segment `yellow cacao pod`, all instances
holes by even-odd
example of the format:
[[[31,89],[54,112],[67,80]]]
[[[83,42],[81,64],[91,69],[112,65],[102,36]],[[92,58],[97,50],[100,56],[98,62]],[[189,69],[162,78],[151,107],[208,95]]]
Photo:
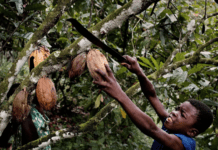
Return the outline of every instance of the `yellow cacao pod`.
[[[50,110],[56,105],[57,97],[56,90],[54,84],[51,79],[45,77],[41,77],[43,78],[40,78],[37,84],[36,91],[36,95],[39,103],[41,107],[45,110]]]
[[[108,64],[108,62],[106,58],[99,50],[95,49],[92,50],[91,49],[87,55],[87,65],[90,73],[93,78],[99,80],[103,80],[101,76],[95,72],[95,69],[99,69],[107,74],[106,67],[105,69],[105,64]]]
[[[45,46],[41,46],[38,50],[33,51],[29,57],[28,62],[28,63],[30,70],[34,68],[31,68],[31,63],[35,64],[34,65],[35,68],[40,62],[41,62],[45,60],[50,54],[49,48],[48,50]],[[30,61],[32,61],[31,57],[32,59],[33,57],[33,62]]]
[[[84,72],[86,65],[86,53],[82,53],[80,54],[71,61],[71,66],[68,72],[69,76],[70,79],[71,77],[71,79],[75,77],[79,76]]]
[[[27,93],[26,89],[25,89],[21,91],[15,96],[15,98],[13,102],[12,116],[12,120],[14,120],[20,123],[26,119],[29,114],[31,107],[27,104],[28,92]]]

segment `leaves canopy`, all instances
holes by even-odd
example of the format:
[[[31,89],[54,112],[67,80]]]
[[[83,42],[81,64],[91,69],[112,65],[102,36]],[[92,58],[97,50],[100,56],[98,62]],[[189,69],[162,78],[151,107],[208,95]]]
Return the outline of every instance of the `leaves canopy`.
[[[49,75],[54,82],[58,93],[58,105],[55,112],[50,114],[51,122],[51,131],[61,130],[60,129],[78,126],[85,128],[80,136],[68,139],[64,139],[52,146],[52,148],[57,149],[61,147],[86,149],[90,148],[95,149],[123,149],[127,147],[131,149],[150,149],[153,140],[144,135],[135,127],[122,109],[116,107],[118,104],[92,84],[92,79],[87,70],[81,77],[70,80],[66,71],[58,72],[61,67],[67,68],[67,65],[70,61],[80,50],[78,44],[82,39],[81,35],[65,20],[71,18],[75,18],[92,31],[102,31],[103,25],[119,16],[133,2],[128,0],[94,0],[66,1],[66,4],[56,0],[37,1],[33,0],[28,1],[16,0],[6,1],[0,0],[0,36],[1,40],[0,45],[0,87],[1,111],[8,110],[13,100],[13,95],[7,102],[2,95],[7,91],[8,84],[4,84],[11,76],[10,71],[15,76],[14,83],[21,83],[21,85],[15,93],[26,85],[29,92],[34,91],[34,85],[43,74]],[[154,2],[143,1],[146,5],[143,10],[131,15],[126,14],[127,17],[115,25],[110,22],[110,25],[114,27],[101,33],[98,37],[108,45],[124,55],[128,55],[136,57],[145,73],[152,82],[161,101],[170,112],[175,106],[189,98],[194,98],[204,102],[210,107],[215,117],[213,125],[203,134],[196,138],[197,144],[197,149],[212,149],[216,150],[218,146],[218,124],[217,79],[218,63],[217,58],[218,43],[217,10],[218,4],[211,0],[190,1],[186,0],[170,1],[163,0],[158,2],[154,9]],[[144,96],[140,90],[136,76],[123,67],[112,57],[106,53],[105,54],[114,73],[123,90],[127,92],[133,101],[159,125],[160,122]],[[43,63],[34,69],[30,74],[26,60],[17,72],[15,68],[16,62],[25,56],[29,56],[28,51],[30,44],[47,46],[53,54]],[[91,126],[89,131],[87,126],[90,122],[94,122]],[[54,18],[51,12],[55,12],[58,9],[56,16]],[[88,48],[80,45],[83,52]],[[42,67],[47,65],[51,65],[46,70]],[[87,47],[98,48],[91,44]]]

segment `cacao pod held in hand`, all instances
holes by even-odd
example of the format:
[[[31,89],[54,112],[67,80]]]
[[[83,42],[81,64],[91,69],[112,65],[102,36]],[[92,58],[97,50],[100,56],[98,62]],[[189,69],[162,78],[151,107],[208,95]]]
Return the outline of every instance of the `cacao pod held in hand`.
[[[107,74],[106,67],[105,69],[105,64],[108,64],[108,62],[106,58],[99,50],[95,49],[92,50],[91,49],[87,55],[87,65],[90,73],[93,78],[97,80],[103,80],[99,74],[95,72],[95,69],[99,69]]]
[[[25,88],[23,90],[18,93],[15,97],[14,101],[13,102],[12,116],[12,120],[16,121],[20,123],[26,119],[29,114],[31,107],[27,104],[27,100],[28,94]]]
[[[69,78],[73,78],[79,76],[84,72],[86,65],[86,53],[82,53],[80,54],[71,61],[71,66],[68,72],[69,76]]]
[[[54,84],[51,79],[45,77],[41,77],[43,78],[40,78],[37,84],[36,91],[36,95],[39,103],[41,107],[45,110],[51,110],[56,104],[57,99],[56,90]]]

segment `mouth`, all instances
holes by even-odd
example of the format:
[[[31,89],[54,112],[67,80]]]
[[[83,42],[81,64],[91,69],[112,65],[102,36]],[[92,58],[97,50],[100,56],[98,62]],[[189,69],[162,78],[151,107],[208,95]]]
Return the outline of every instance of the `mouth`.
[[[168,122],[172,122],[173,121],[171,117],[169,117],[165,120]]]

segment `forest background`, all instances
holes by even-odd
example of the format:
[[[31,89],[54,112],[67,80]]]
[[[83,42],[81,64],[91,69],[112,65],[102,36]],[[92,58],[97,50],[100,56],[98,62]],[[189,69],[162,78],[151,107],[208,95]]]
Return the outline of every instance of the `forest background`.
[[[51,122],[50,126],[51,134],[30,143],[28,148],[43,147],[51,143],[52,149],[150,149],[153,139],[143,134],[137,129],[117,102],[98,89],[92,82],[93,80],[87,68],[81,76],[69,80],[67,69],[72,59],[81,53],[97,47],[80,35],[66,20],[71,17],[76,19],[100,39],[109,46],[117,50],[123,55],[128,55],[136,57],[146,75],[152,82],[159,98],[169,112],[173,110],[175,106],[189,98],[195,98],[207,104],[211,109],[214,115],[214,121],[210,128],[196,138],[197,150],[218,150],[218,88],[217,84],[218,62],[218,27],[217,10],[218,4],[213,0],[137,0],[28,0],[0,0],[0,108],[0,135],[11,118],[12,103],[16,94],[25,87],[30,94],[30,105],[34,96],[37,81],[43,76],[47,76],[53,80],[57,91],[58,99],[56,108],[51,112],[47,112]],[[115,58],[101,50],[107,58],[114,74],[122,88],[136,105],[152,118],[157,125],[161,127],[160,121],[141,91],[137,77],[119,64]],[[49,48],[51,55],[30,72],[27,61],[31,52],[43,45]],[[16,83],[21,84],[10,98],[5,97],[11,86]],[[26,145],[19,149],[25,149]]]

